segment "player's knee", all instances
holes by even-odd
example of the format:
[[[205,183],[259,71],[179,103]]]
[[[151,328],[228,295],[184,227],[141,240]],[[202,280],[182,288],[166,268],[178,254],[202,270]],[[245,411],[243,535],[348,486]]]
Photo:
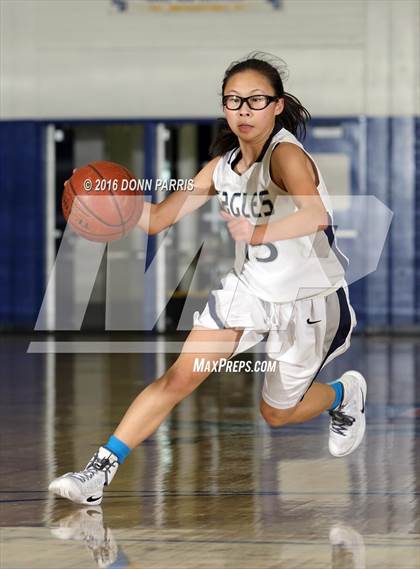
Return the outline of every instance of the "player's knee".
[[[260,407],[261,414],[265,421],[272,427],[280,427],[285,425],[289,423],[292,416],[294,412],[295,408],[282,409],[278,409],[270,406],[262,399]]]
[[[197,382],[193,375],[185,369],[183,369],[179,366],[174,365],[166,371],[164,378],[164,385],[165,391],[171,395],[176,399],[182,399],[191,393],[197,386]]]

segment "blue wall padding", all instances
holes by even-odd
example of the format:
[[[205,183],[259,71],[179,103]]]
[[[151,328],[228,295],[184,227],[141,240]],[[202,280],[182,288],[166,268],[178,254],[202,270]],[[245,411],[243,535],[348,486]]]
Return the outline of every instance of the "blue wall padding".
[[[0,193],[1,197],[0,216],[0,326],[33,326],[42,300],[44,277],[44,203],[43,163],[43,125],[32,122],[0,122]]]

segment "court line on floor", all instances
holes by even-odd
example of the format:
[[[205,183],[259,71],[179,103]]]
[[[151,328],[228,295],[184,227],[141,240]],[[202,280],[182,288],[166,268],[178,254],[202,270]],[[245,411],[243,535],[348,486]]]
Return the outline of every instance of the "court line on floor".
[[[314,545],[323,547],[326,546],[331,547],[331,541],[320,542],[319,540],[315,541],[303,540],[198,540],[200,539],[185,540],[174,538],[163,539],[139,538],[124,538],[118,537],[118,543],[140,542],[143,543],[186,543],[213,544],[241,544],[264,545],[305,545],[313,547]],[[417,543],[388,543],[382,541],[378,543],[370,543],[364,545],[367,547],[397,547],[418,548]],[[413,542],[417,537],[418,536],[413,536]],[[402,569],[400,565],[398,569]]]
[[[189,539],[171,538],[163,539],[141,538],[125,538],[118,535],[118,543],[148,543],[167,544],[171,543],[176,544],[217,544],[224,545],[228,544],[232,545],[236,544],[241,545],[247,544],[252,545],[277,545],[306,546],[331,547],[331,541],[287,540],[288,539],[273,540],[266,540],[234,539],[230,540],[214,539]],[[372,547],[391,548],[409,548],[407,549],[418,548],[417,543],[395,543],[384,541],[373,543],[365,543],[366,548]],[[28,536],[25,538],[31,540],[35,539],[39,542],[44,541],[50,541],[50,535],[47,539],[39,537]],[[119,532],[128,529],[135,529],[133,528],[118,528]],[[23,540],[26,536],[17,536],[16,539]],[[47,526],[43,526],[46,530],[51,529]],[[418,537],[414,534],[413,541]],[[403,566],[399,565],[399,569],[403,569]],[[29,529],[30,527],[25,526],[25,529]],[[23,526],[16,526],[17,529]],[[108,526],[112,529],[112,526]]]
[[[146,490],[135,492],[128,490],[107,490],[106,495],[109,496],[115,494],[129,493],[133,495],[139,495],[152,496],[156,495],[181,496],[194,496],[198,495],[207,496],[232,495],[323,495],[321,494],[335,495],[405,495],[409,496],[414,495],[420,495],[418,491],[386,491],[378,490],[360,491],[337,492],[333,491],[323,492],[307,492],[303,491],[295,492],[283,492],[267,490],[256,491],[252,490],[234,490],[214,492],[208,491],[174,492],[176,491],[158,491]],[[0,494],[48,494],[48,490],[0,490]]]
[[[222,492],[216,493],[204,492],[184,493],[154,492],[146,491],[142,492],[118,491],[117,493],[107,492],[106,496],[108,500],[140,498],[148,499],[157,497],[190,498],[218,498],[241,497],[276,496],[280,497],[297,496],[303,496],[307,497],[314,496],[324,496],[328,497],[335,496],[362,496],[401,497],[405,496],[409,498],[420,495],[420,492],[387,492],[383,491],[349,492],[279,492],[271,491],[249,492]],[[46,497],[32,498],[13,498],[0,500],[0,504],[26,503],[33,502],[42,502],[48,499],[48,491],[12,491],[14,492],[1,491],[1,493],[16,494],[18,495],[26,493],[33,494],[46,494]]]

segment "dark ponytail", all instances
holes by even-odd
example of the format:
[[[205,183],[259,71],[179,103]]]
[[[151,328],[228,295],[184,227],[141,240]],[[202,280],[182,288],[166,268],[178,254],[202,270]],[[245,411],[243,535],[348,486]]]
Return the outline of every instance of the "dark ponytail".
[[[276,116],[275,123],[276,128],[284,128],[288,130],[302,141],[306,135],[306,123],[311,117],[310,113],[303,106],[296,97],[284,91],[283,82],[282,78],[287,78],[287,69],[285,63],[280,59],[261,52],[255,52],[247,56],[244,60],[233,62],[228,68],[225,73],[222,85],[222,96],[223,96],[227,81],[235,74],[248,70],[253,70],[258,72],[264,76],[271,84],[276,94],[279,98],[284,98],[284,108],[281,114]],[[239,146],[238,138],[231,130],[225,118],[217,120],[214,139],[210,147],[210,153],[213,157],[222,155],[231,150]]]
[[[300,140],[303,140],[306,136],[306,122],[310,120],[311,116],[309,112],[301,103],[297,98],[289,93],[284,92],[283,99],[284,97],[284,108],[282,113],[276,117],[276,124],[280,124],[284,128],[288,130]]]

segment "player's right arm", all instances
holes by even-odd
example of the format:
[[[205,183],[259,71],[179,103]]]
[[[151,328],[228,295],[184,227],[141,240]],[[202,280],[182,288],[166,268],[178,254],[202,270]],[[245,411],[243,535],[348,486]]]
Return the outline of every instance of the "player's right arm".
[[[155,204],[145,201],[143,211],[138,224],[143,230],[149,234],[156,234],[176,223],[186,215],[194,211],[204,205],[216,192],[213,183],[213,174],[220,157],[216,157],[206,164],[193,179],[194,183],[192,190],[178,191],[172,192],[166,199],[159,203]]]

